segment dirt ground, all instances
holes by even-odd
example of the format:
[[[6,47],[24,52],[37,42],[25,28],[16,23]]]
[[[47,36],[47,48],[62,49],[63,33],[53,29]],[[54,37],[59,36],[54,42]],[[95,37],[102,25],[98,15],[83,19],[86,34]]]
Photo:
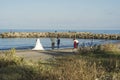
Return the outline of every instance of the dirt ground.
[[[61,56],[74,55],[75,54],[75,50],[71,49],[56,49],[54,50],[47,50],[41,51],[37,50],[39,51],[29,50],[18,50],[16,51],[16,55],[22,57],[27,60],[31,60],[33,61],[36,60],[34,61],[39,60],[46,61],[51,59],[55,59],[53,58]]]

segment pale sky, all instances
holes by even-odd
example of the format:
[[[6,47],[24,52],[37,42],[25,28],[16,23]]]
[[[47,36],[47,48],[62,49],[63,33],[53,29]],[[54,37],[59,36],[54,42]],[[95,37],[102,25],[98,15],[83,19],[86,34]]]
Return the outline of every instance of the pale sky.
[[[68,30],[72,29],[76,30],[95,29],[115,29],[120,30],[120,0],[0,0],[0,29],[68,29]]]

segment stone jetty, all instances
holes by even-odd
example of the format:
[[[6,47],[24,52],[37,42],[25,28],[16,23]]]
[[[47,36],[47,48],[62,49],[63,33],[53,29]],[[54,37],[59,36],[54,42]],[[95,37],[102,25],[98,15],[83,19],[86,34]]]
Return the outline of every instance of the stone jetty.
[[[36,38],[45,37],[45,38],[49,37],[53,37],[68,38],[73,38],[88,39],[109,39],[116,40],[120,40],[120,34],[96,34],[89,32],[4,32],[6,33],[1,33],[0,36],[2,38]]]

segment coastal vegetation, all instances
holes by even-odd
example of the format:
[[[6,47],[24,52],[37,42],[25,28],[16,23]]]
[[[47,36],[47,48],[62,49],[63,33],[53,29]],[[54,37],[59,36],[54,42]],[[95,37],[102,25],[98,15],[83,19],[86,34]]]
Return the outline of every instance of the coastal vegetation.
[[[89,39],[107,39],[105,40],[109,39],[116,40],[120,40],[120,34],[101,34],[103,33],[99,34],[101,33],[97,34],[99,33],[94,34],[96,33],[86,32],[4,32],[6,33],[2,33],[1,32],[0,37],[5,38],[32,38],[47,37],[55,37],[59,36],[61,38],[74,38]]]
[[[120,61],[119,56],[120,58],[120,52],[117,46],[116,45],[110,44],[105,44],[103,45],[98,45],[90,47],[86,47],[84,46],[80,47],[78,53],[75,53],[75,55],[71,55],[62,57],[56,57],[54,60],[46,62],[41,62],[43,61],[39,60],[36,62],[24,60],[24,58],[20,57],[19,57],[15,55],[16,51],[15,49],[11,49],[11,50],[0,53],[1,54],[0,59],[0,80],[120,80]]]

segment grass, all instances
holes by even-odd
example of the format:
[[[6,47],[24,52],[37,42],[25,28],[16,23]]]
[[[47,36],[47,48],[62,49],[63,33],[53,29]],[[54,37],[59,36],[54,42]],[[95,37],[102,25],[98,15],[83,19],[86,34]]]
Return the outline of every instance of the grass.
[[[75,55],[72,56],[58,57],[53,61],[45,63],[41,62],[42,61],[34,62],[30,61],[26,61],[22,58],[17,56],[15,56],[15,49],[11,49],[11,50],[5,53],[5,56],[1,56],[0,59],[0,80],[120,80],[120,61],[119,56],[120,58],[120,53],[117,49],[116,47],[111,44],[109,45],[103,45],[95,46],[91,48],[85,47],[80,48],[79,53]],[[106,47],[103,47],[104,46]],[[108,48],[110,49],[107,49]]]

